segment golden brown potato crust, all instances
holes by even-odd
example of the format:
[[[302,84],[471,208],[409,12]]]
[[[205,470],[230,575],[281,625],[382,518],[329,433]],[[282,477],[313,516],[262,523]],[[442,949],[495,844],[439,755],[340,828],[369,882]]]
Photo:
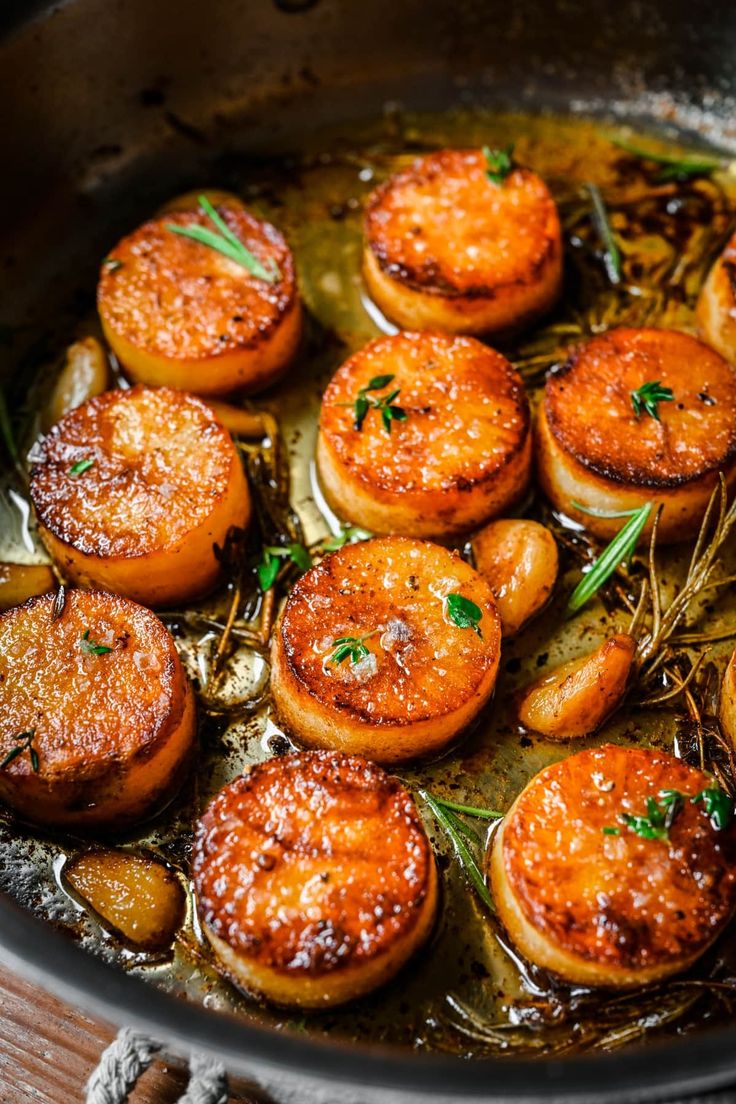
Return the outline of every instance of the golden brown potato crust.
[[[413,535],[444,537],[470,529],[506,507],[523,493],[530,475],[531,447],[529,406],[521,379],[505,358],[473,338],[435,333],[404,333],[374,340],[344,363],[329,383],[322,404],[318,453],[324,486],[334,506],[353,521],[379,532],[400,532]],[[383,426],[379,411],[369,410],[360,430],[355,430],[353,405],[359,393],[373,378],[392,374],[393,379],[376,397],[401,389],[394,402],[406,411],[407,421],[393,422],[390,437]],[[351,509],[355,494],[368,497],[366,508]],[[325,479],[326,469],[338,473],[334,481]]]
[[[588,470],[614,482],[653,490],[678,487],[731,465],[736,453],[736,375],[721,356],[698,340],[683,333],[652,328],[632,329],[622,328],[597,336],[576,350],[561,370],[549,377],[545,390],[544,411],[548,427],[558,444]],[[630,395],[645,383],[657,381],[674,392],[674,400],[658,403],[659,420],[644,413],[636,418]]]
[[[500,656],[500,622],[489,586],[458,554],[429,543],[402,537],[383,537],[344,547],[302,576],[289,595],[273,641],[274,695],[279,714],[300,737],[310,744],[335,739],[342,746],[385,762],[422,754],[447,741],[476,714],[490,696]],[[451,622],[446,596],[455,592],[475,603],[481,611],[480,636]],[[329,662],[338,639],[363,636],[369,653],[358,664]]]
[[[248,270],[215,250],[166,229],[167,225],[214,227],[200,208],[169,211],[149,220],[124,238],[111,250],[101,268],[98,290],[98,308],[105,328],[142,351],[168,358],[190,361],[224,356],[237,350],[255,347],[267,340],[296,302],[296,278],[292,254],[282,234],[273,226],[234,206],[219,206],[219,214],[233,232],[266,268],[275,260],[282,278],[271,284],[251,274]]]
[[[505,289],[533,283],[546,263],[561,252],[559,222],[555,204],[544,182],[530,169],[516,168],[499,187],[486,177],[487,163],[481,150],[444,150],[424,156],[374,190],[368,202],[365,219],[366,241],[383,272],[415,289],[444,296],[493,297]]]
[[[250,501],[242,467],[232,440],[206,403],[176,390],[137,388],[106,392],[68,413],[40,444],[31,475],[31,495],[44,539],[64,574],[77,583],[103,585],[151,605],[202,592],[215,582],[220,568],[212,546],[223,546],[230,527],[245,527],[250,514]],[[87,469],[74,475],[75,463],[93,460]]]
[[[38,756],[38,772],[34,771],[30,753],[24,752],[0,770],[0,798],[30,820],[59,824],[123,824],[149,812],[171,794],[192,752],[195,731],[193,697],[170,634],[150,610],[109,593],[69,590],[60,616],[53,620],[54,594],[43,595],[0,615],[0,760],[16,745],[21,734],[34,731],[33,746]],[[89,652],[89,646],[111,648],[104,654]]]
[[[558,949],[610,972],[612,982],[617,971],[681,968],[706,949],[731,916],[736,900],[736,827],[715,831],[703,806],[686,800],[713,784],[706,775],[666,753],[610,745],[579,753],[541,771],[520,795],[503,824],[502,865],[515,899],[529,923]],[[647,815],[647,800],[670,788],[687,796],[670,829],[669,841],[643,838],[619,821],[620,814]],[[619,827],[620,835],[605,835],[606,827]]]
[[[305,752],[267,761],[223,789],[210,805],[198,824],[194,852],[194,881],[200,912],[206,927],[246,959],[295,978],[318,978],[362,966],[386,954],[413,931],[434,883],[434,859],[413,799],[400,783],[369,762],[333,752]]]

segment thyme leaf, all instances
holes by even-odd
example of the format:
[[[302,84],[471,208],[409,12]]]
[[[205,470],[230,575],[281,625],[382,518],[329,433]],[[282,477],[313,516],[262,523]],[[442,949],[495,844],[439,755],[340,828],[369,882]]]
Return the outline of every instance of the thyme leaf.
[[[266,546],[263,551],[261,562],[257,565],[256,569],[261,590],[265,593],[274,585],[284,559],[288,559],[303,571],[308,570],[312,565],[311,555],[302,543],[293,542],[286,546]]]
[[[565,614],[570,616],[580,610],[615,571],[620,564],[632,555],[652,509],[652,503],[646,503],[633,514],[582,578],[568,599]]]
[[[514,167],[513,159],[514,143],[502,148],[494,148],[484,145],[482,149],[487,165],[486,176],[488,180],[497,185],[501,186]]]
[[[642,838],[653,840],[668,841],[670,828],[683,808],[684,796],[678,791],[670,789],[661,790],[657,798],[651,796],[647,798],[647,815],[635,815],[622,813],[619,818],[622,823]]]
[[[80,639],[79,644],[82,653],[100,656],[112,652],[113,648],[98,643],[90,637],[90,630],[87,628]]]
[[[660,381],[651,381],[643,384],[637,389],[630,392],[630,396],[635,416],[638,419],[643,411],[656,420],[660,421],[658,406],[659,402],[666,401],[673,401],[674,394],[671,388],[662,385]]]
[[[445,600],[447,613],[451,622],[460,628],[470,628],[483,640],[480,624],[482,617],[482,612],[479,606],[471,600],[457,593],[452,593],[447,595]]]
[[[613,231],[611,227],[607,211],[598,186],[589,181],[586,186],[592,201],[592,219],[603,246],[603,263],[610,283],[615,286],[619,285],[622,280],[621,254]]]
[[[722,831],[729,827],[733,819],[734,813],[734,799],[718,786],[705,789],[690,799],[692,804],[703,803],[706,813],[709,817],[713,828],[717,831]]]
[[[19,734],[16,738],[16,745],[10,749],[0,763],[0,769],[3,769],[25,752],[28,751],[32,769],[34,773],[38,773],[39,767],[39,760],[37,752],[33,744],[36,733],[35,728]]]
[[[350,543],[356,543],[369,539],[372,535],[370,532],[359,527],[342,525],[340,534],[331,537],[322,542],[322,547],[324,551],[335,551]]]
[[[439,801],[426,791],[422,790],[418,793],[430,810],[438,823],[450,839],[461,866],[481,900],[491,912],[496,910],[478,864],[468,846],[465,838],[468,834],[467,826],[463,825],[463,831],[458,826],[458,818],[453,816]]]
[[[76,477],[88,470],[96,463],[94,458],[87,457],[75,462],[69,469],[69,475]]]
[[[265,267],[234,233],[213,206],[205,195],[199,194],[198,199],[200,207],[216,227],[216,231],[201,225],[183,226],[172,223],[165,224],[165,228],[169,231],[197,242],[217,251],[239,264],[256,277],[270,284],[274,283],[281,278],[281,273],[275,261],[271,259],[269,268]]]

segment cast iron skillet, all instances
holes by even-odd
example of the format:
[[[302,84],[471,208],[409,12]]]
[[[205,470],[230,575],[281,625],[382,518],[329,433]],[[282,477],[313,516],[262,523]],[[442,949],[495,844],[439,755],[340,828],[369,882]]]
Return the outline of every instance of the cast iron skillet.
[[[29,381],[26,365],[79,313],[79,288],[93,287],[98,259],[107,243],[172,193],[205,182],[227,186],[228,168],[267,151],[296,149],[303,135],[326,123],[376,115],[385,105],[437,109],[466,103],[616,114],[629,121],[695,131],[728,144],[726,122],[736,107],[736,7],[727,0],[702,6],[685,0],[574,0],[560,5],[538,0],[256,0],[69,0],[51,5],[40,0],[6,0],[0,11],[0,92],[2,135],[0,286],[0,377],[12,404],[20,404]],[[542,1062],[476,1061],[386,1053],[275,1034],[174,999],[78,950],[68,940],[0,897],[0,949],[11,964],[106,1019],[145,1029],[173,1047],[207,1049],[221,1056],[230,1070],[249,1075],[281,1101],[400,1102],[424,1099],[506,1101],[648,1099],[736,1083],[736,1029],[712,1032],[616,1055]]]

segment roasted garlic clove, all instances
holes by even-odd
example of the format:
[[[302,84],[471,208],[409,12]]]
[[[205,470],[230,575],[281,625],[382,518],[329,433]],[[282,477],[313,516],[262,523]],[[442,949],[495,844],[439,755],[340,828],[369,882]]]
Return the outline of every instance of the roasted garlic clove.
[[[99,341],[92,337],[86,337],[70,345],[67,350],[65,363],[47,403],[42,420],[45,433],[67,413],[89,399],[105,391],[109,381],[109,366],[107,357]]]
[[[501,619],[503,636],[507,637],[515,634],[546,605],[556,582],[559,564],[557,545],[550,531],[538,522],[524,519],[500,519],[484,527],[471,540],[476,569],[488,581],[494,594]]]
[[[518,710],[519,719],[524,726],[551,739],[563,739],[582,736],[594,732],[621,702],[626,689],[637,642],[627,634],[617,634],[607,639],[595,652],[563,664],[525,689]]]
[[[42,564],[28,564],[0,563],[0,612],[22,604],[30,598],[44,594],[55,587],[55,577],[50,566]]]

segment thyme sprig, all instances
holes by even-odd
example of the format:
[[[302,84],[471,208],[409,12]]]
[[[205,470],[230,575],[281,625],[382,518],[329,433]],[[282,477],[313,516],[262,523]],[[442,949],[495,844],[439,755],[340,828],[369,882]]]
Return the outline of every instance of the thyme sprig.
[[[635,511],[582,578],[568,599],[565,612],[567,616],[571,616],[582,608],[614,573],[622,562],[630,558],[634,551],[652,510],[652,503],[646,503]]]
[[[29,755],[32,769],[34,773],[38,773],[39,767],[39,759],[38,754],[33,744],[36,733],[35,727],[22,733],[17,736],[15,746],[10,749],[0,763],[0,769],[4,769],[17,758],[27,751]]]
[[[495,912],[495,907],[479,866],[468,845],[468,839],[479,846],[481,842],[476,832],[461,822],[452,809],[425,790],[420,790],[419,795],[429,808],[438,823],[450,840],[462,868],[481,900],[491,912]]]
[[[293,563],[302,571],[307,571],[312,565],[311,555],[302,543],[292,542],[286,546],[268,546],[264,547],[261,560],[256,567],[260,588],[264,593],[270,590],[276,580],[284,560],[289,560]]]
[[[595,183],[587,182],[586,186],[592,202],[592,219],[600,238],[603,249],[603,263],[610,283],[615,286],[619,285],[622,281],[622,264],[621,255],[600,190]]]
[[[205,195],[200,193],[198,200],[200,207],[216,227],[216,231],[201,225],[184,226],[169,222],[164,226],[168,231],[195,241],[219,252],[242,266],[253,275],[271,285],[281,278],[281,273],[275,261],[271,259],[268,268],[243,244],[222,218]]]
[[[344,636],[333,640],[332,645],[334,649],[326,662],[339,665],[349,658],[352,665],[356,665],[370,654],[370,649],[366,646],[365,641],[377,634],[381,630],[375,629],[359,637],[351,636]]]
[[[500,186],[514,169],[513,157],[514,143],[502,148],[492,148],[486,145],[481,148],[487,164],[486,177],[493,183]]]
[[[395,378],[393,374],[385,374],[374,377],[363,387],[359,391],[354,403],[340,404],[352,406],[354,411],[354,429],[361,432],[364,421],[370,410],[374,410],[380,413],[383,426],[387,433],[391,435],[392,421],[407,421],[407,412],[400,406],[395,404],[395,399],[400,395],[400,388],[396,388],[378,398],[370,393],[383,390],[391,384]]]
[[[630,392],[631,401],[635,416],[638,420],[643,411],[657,421],[661,421],[658,409],[658,404],[663,401],[674,401],[674,394],[671,388],[662,385],[660,381],[650,381],[643,384],[637,389]]]

